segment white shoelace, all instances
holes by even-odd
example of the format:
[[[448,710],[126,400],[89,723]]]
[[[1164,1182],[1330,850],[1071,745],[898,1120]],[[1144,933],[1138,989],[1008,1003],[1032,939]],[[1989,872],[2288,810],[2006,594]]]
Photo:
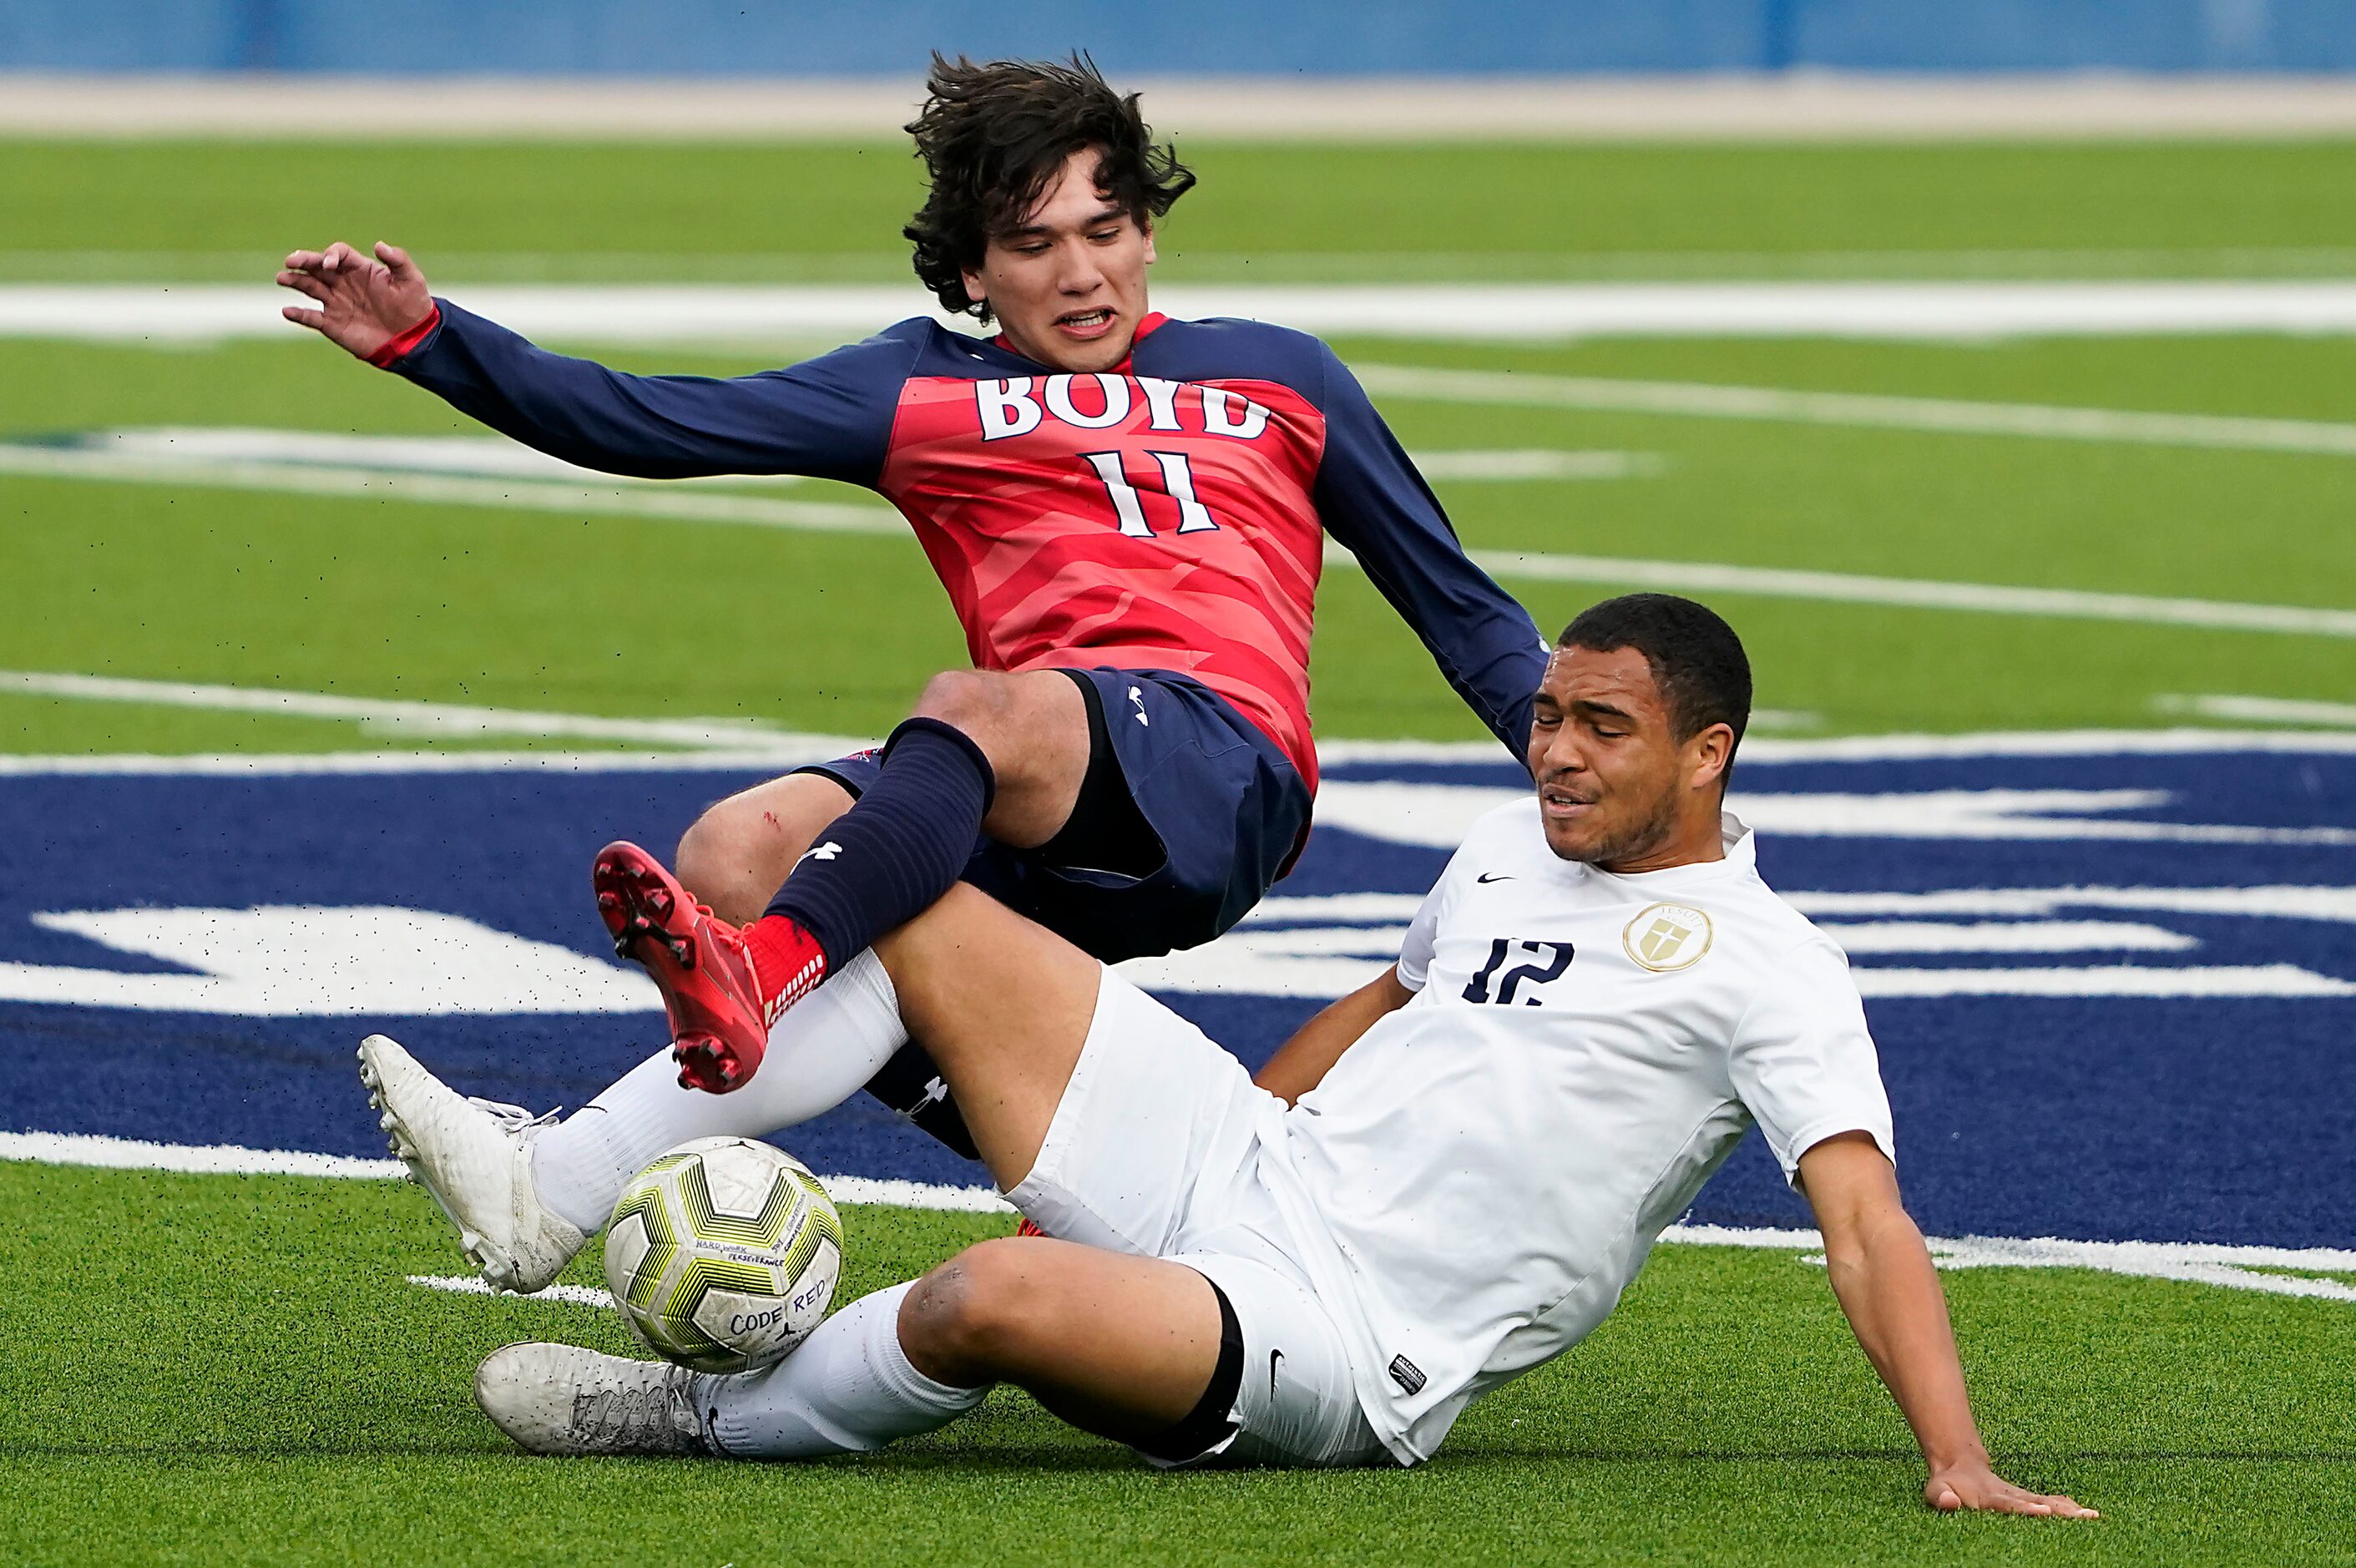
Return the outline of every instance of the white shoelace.
[[[501,1125],[503,1131],[519,1134],[535,1128],[555,1124],[562,1112],[562,1107],[536,1116],[523,1107],[477,1097],[468,1097],[469,1103],[491,1114]]]
[[[697,1444],[698,1438],[688,1434],[700,1429],[688,1398],[686,1380],[676,1369],[666,1369],[656,1383],[594,1390],[575,1394],[573,1415],[574,1426],[598,1444],[626,1449],[670,1451]]]

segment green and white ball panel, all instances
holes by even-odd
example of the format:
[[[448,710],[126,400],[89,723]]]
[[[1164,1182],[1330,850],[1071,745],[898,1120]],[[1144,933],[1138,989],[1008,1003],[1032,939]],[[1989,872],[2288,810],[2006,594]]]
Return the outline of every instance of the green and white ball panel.
[[[785,1356],[823,1320],[839,1276],[842,1252],[840,1218],[821,1186],[807,1168],[773,1146],[746,1138],[718,1137],[685,1144],[653,1161],[626,1189],[608,1228],[605,1254],[608,1285],[626,1322],[651,1349],[669,1359],[706,1371],[733,1371],[766,1365]]]

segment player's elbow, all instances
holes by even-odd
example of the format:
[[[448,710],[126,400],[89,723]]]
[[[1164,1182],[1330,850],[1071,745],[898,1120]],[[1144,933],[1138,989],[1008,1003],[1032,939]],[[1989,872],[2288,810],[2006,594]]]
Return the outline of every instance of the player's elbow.
[[[1850,1286],[1861,1284],[1890,1269],[1925,1265],[1929,1251],[1919,1229],[1901,1205],[1894,1201],[1862,1205],[1836,1222],[1824,1224],[1825,1259],[1837,1293],[1845,1293]]]

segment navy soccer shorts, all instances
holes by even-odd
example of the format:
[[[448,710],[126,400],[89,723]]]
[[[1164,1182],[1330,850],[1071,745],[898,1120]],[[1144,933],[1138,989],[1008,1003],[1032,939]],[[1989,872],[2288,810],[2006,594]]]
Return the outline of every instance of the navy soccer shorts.
[[[1070,822],[1049,842],[1027,852],[980,839],[962,878],[1108,963],[1200,946],[1221,934],[1255,906],[1299,853],[1312,815],[1310,790],[1283,752],[1224,698],[1193,679],[1167,671],[1062,670],[1083,693],[1091,731],[1090,764]],[[873,1093],[969,1158],[973,1147],[927,1057],[911,1044],[868,1086]],[[878,753],[864,752],[798,770],[829,777],[857,797],[877,775]]]

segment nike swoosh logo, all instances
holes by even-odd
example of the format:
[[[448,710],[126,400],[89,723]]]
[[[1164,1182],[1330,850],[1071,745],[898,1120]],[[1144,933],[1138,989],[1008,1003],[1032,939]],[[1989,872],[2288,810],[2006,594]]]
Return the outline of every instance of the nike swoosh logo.
[[[1476,882],[1483,884],[1487,884],[1499,881],[1516,879],[1509,874],[1480,874],[1476,878]]]
[[[1272,1349],[1270,1353],[1269,1369],[1269,1389],[1271,1399],[1276,1395],[1278,1367],[1283,1358],[1283,1352],[1280,1349]]]

